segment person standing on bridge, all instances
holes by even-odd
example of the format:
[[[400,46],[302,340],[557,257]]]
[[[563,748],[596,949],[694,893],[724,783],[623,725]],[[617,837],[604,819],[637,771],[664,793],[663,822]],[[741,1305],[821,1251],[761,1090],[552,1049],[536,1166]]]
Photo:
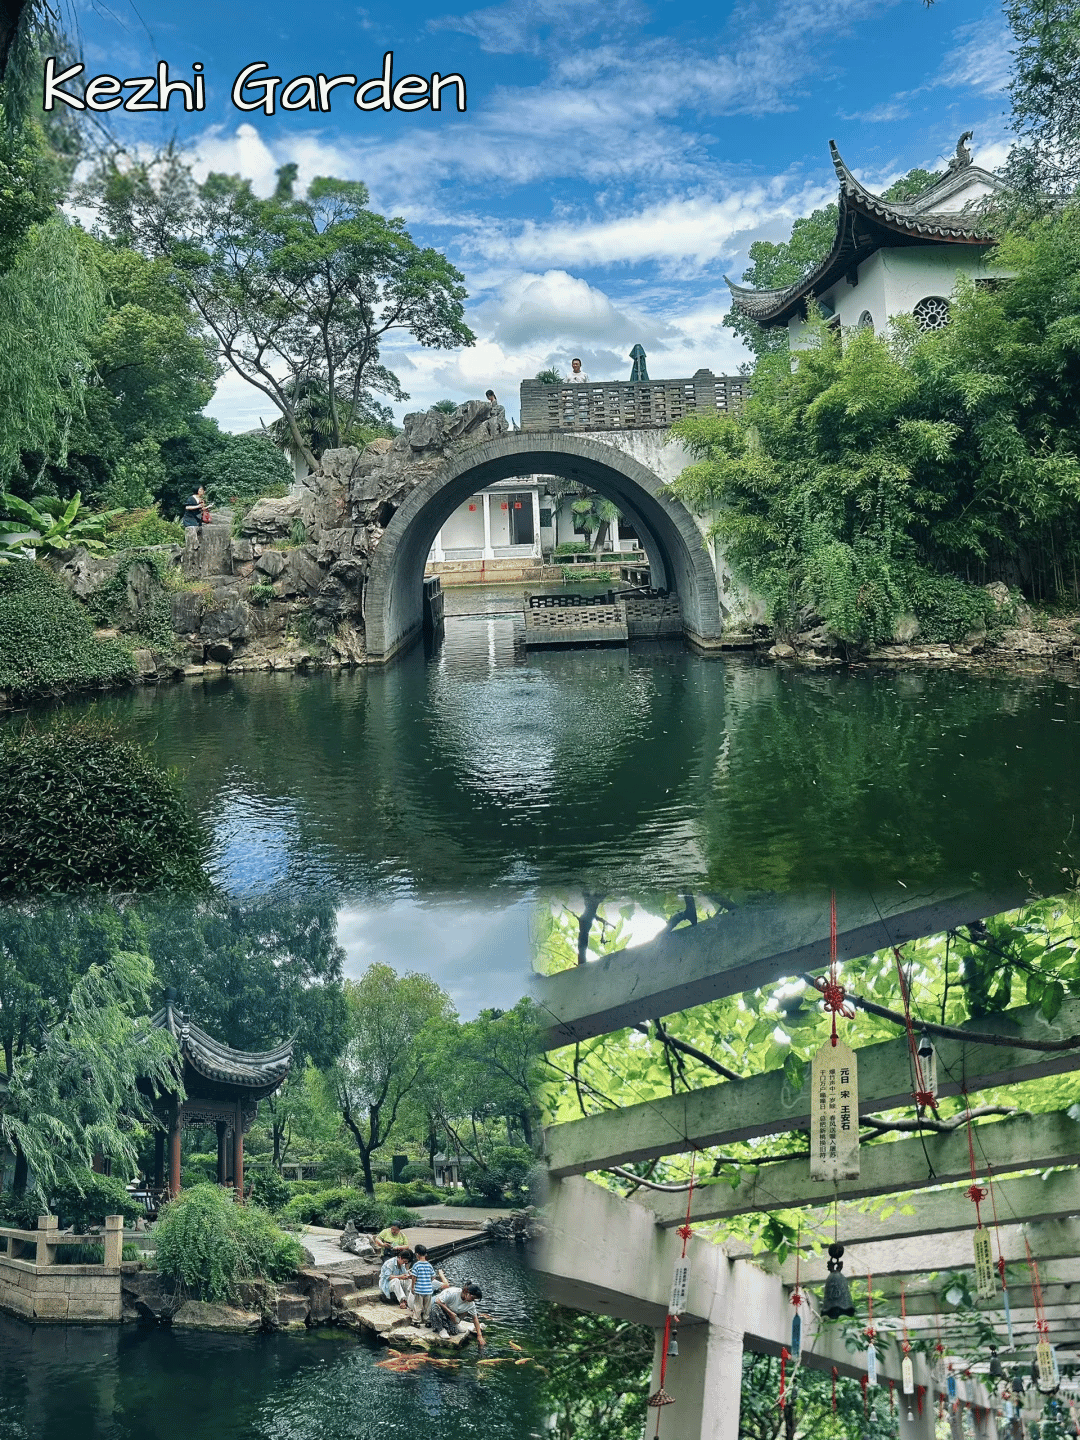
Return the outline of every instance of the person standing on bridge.
[[[571,374],[568,378],[570,383],[589,383],[589,376],[582,370],[582,363],[580,358],[576,357],[572,359],[572,370]]]

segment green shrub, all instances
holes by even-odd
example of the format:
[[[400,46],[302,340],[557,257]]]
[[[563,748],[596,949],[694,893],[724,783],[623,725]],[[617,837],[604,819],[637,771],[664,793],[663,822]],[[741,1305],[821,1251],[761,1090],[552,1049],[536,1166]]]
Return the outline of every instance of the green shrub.
[[[359,1230],[379,1230],[392,1223],[409,1224],[413,1217],[401,1206],[385,1203],[352,1186],[327,1188],[313,1193],[294,1195],[279,1214],[283,1223],[300,1225],[307,1224],[344,1229],[350,1219]]]
[[[251,1197],[256,1203],[269,1211],[277,1212],[284,1208],[293,1194],[290,1185],[276,1170],[268,1166],[261,1166],[251,1171]]]
[[[432,1181],[415,1181],[407,1183],[389,1183],[375,1186],[377,1197],[385,1203],[394,1206],[416,1207],[438,1203],[439,1195]]]
[[[562,542],[557,545],[554,553],[558,555],[588,554],[592,548],[587,541],[575,541],[573,542]]]
[[[399,1178],[402,1183],[406,1184],[416,1181],[428,1182],[429,1187],[434,1185],[434,1172],[429,1165],[418,1163],[410,1163],[403,1168]]]
[[[202,861],[210,843],[201,823],[188,811],[174,775],[160,769],[143,749],[112,725],[93,717],[73,721],[62,715],[40,731],[29,726],[0,733],[0,895],[97,889],[126,892],[165,889],[190,892],[208,890],[210,881]]]
[[[227,505],[236,509],[247,509],[259,498],[288,494],[294,477],[292,468],[285,456],[270,439],[259,436],[227,435],[224,451],[213,463],[213,477],[206,482],[207,496],[211,506]]]
[[[505,1199],[515,1204],[523,1203],[528,1197],[530,1174],[535,1164],[535,1157],[529,1148],[505,1146],[496,1148],[492,1151],[486,1170],[475,1163],[465,1166],[462,1177],[468,1191],[481,1196],[490,1203]]]
[[[271,583],[256,581],[250,586],[249,595],[250,603],[257,606],[266,606],[274,597],[275,592]]]
[[[184,545],[184,529],[180,523],[166,519],[160,512],[160,507],[156,505],[145,509],[130,511],[118,517],[110,525],[105,539],[109,550],[114,552],[170,544]]]
[[[62,1246],[58,1252],[58,1262],[64,1264],[102,1264],[104,1260],[104,1245],[99,1243],[82,1242],[77,1244]],[[143,1253],[135,1244],[127,1243],[122,1246],[122,1262],[137,1261],[143,1259]]]
[[[0,1194],[0,1223],[13,1228],[36,1229],[39,1214],[43,1213],[41,1202],[36,1194],[27,1193],[16,1197],[11,1191]]]
[[[173,627],[169,591],[179,587],[179,573],[174,571],[162,553],[132,552],[120,560],[114,573],[98,587],[88,599],[87,610],[92,620],[99,625],[117,625],[140,637],[153,649],[167,655],[176,650],[177,636]],[[133,612],[129,593],[132,571],[141,570],[149,585],[147,600]]]
[[[290,1278],[305,1261],[301,1242],[279,1229],[265,1210],[252,1205],[236,1205],[232,1191],[209,1183],[184,1191],[164,1208],[155,1227],[155,1263],[158,1270],[182,1291],[199,1299],[220,1302],[237,1299],[239,1282],[256,1279],[282,1281]]]
[[[0,567],[0,689],[14,698],[62,694],[81,689],[109,687],[132,680],[136,669],[130,650],[117,640],[97,640],[89,616],[51,571],[36,562],[13,560]]]
[[[84,1233],[90,1226],[103,1224],[106,1215],[121,1214],[126,1221],[135,1221],[143,1212],[142,1206],[129,1195],[123,1182],[117,1178],[88,1171],[81,1178],[81,1193],[74,1184],[66,1185],[52,1192],[49,1197],[51,1213],[58,1217],[61,1229],[71,1227],[78,1233]]]

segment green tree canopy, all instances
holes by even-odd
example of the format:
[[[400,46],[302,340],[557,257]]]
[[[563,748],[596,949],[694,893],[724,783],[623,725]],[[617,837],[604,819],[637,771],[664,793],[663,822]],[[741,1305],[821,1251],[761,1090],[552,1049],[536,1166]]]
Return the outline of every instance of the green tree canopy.
[[[319,176],[300,197],[294,193],[295,166],[282,168],[275,194],[263,201],[242,178],[214,173],[197,186],[178,153],[171,149],[155,165],[108,166],[99,173],[96,190],[109,232],[120,242],[172,261],[175,275],[233,369],[272,400],[282,414],[295,450],[314,469],[317,462],[297,417],[297,404],[305,382],[316,381],[325,389],[332,446],[340,445],[343,425],[338,399],[344,394],[353,415],[359,414],[373,393],[405,398],[396,377],[379,361],[382,342],[392,331],[404,331],[424,345],[442,348],[472,344],[474,336],[464,322],[462,275],[436,250],[416,246],[400,218],[389,219],[367,208],[368,192],[364,184]]]
[[[340,1057],[327,1073],[344,1123],[359,1152],[366,1192],[375,1193],[371,1158],[386,1144],[397,1120],[435,1063],[425,1039],[430,1026],[453,1015],[449,998],[430,977],[413,973],[400,978],[387,965],[373,965],[359,981],[346,981],[345,990],[348,1013],[347,1041]]]

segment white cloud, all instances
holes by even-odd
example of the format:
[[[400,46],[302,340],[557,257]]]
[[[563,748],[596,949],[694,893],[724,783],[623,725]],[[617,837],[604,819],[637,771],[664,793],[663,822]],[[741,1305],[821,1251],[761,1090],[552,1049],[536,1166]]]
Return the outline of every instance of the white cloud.
[[[833,187],[813,186],[785,192],[785,181],[755,182],[720,199],[702,197],[674,198],[632,212],[594,220],[561,220],[542,225],[528,220],[512,231],[506,227],[471,234],[463,245],[467,253],[475,249],[489,259],[513,260],[529,266],[544,261],[580,268],[650,262],[688,263],[701,267],[721,259],[730,260],[741,248],[733,239],[782,219],[786,223],[833,198]]]
[[[637,340],[648,344],[662,330],[671,328],[648,318],[616,307],[604,292],[562,270],[550,270],[541,275],[523,273],[504,286],[501,298],[479,307],[476,319],[501,344],[513,349],[530,343],[572,337],[576,343],[605,341],[619,345]]]
[[[1007,89],[1010,77],[1012,33],[999,17],[995,16],[957,29],[954,37],[959,43],[945,56],[941,72],[932,84],[939,86],[972,88],[983,94],[997,94]]]
[[[867,123],[887,123],[906,118],[911,113],[908,107],[899,97],[892,100],[883,102],[868,110],[849,114],[841,114],[844,120],[857,120]]]

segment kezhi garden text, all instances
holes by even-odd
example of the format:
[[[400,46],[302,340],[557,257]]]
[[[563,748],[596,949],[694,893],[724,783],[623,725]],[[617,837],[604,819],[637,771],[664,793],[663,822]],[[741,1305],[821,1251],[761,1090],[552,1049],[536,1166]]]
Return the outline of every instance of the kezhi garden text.
[[[333,91],[352,92],[353,103],[361,110],[442,111],[444,91],[450,90],[455,110],[466,111],[466,84],[461,74],[406,75],[393,79],[393,51],[384,53],[381,75],[358,82],[356,75],[301,75],[287,80],[269,73],[266,61],[246,65],[231,84],[231,101],[236,108],[249,112],[303,111],[330,112]],[[168,63],[159,61],[156,75],[122,79],[106,73],[81,81],[86,66],[76,63],[58,72],[55,56],[45,60],[43,109],[51,112],[58,102],[74,110],[148,112],[166,112],[174,96],[185,111],[205,110],[206,90],[203,64],[192,64],[192,80],[170,79]]]

